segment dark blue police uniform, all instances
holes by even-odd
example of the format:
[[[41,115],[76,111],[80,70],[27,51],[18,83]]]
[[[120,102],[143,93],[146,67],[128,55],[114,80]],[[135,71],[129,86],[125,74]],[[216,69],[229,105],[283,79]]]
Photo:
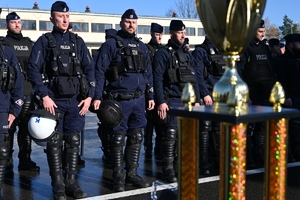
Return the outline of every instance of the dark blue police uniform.
[[[242,59],[244,64],[244,68],[240,69],[242,76],[243,80],[247,83],[249,90],[249,97],[252,102],[252,105],[269,105],[270,107],[269,99],[272,89],[275,83],[276,79],[275,73],[271,65],[270,51],[268,45],[261,41],[257,43],[256,41],[251,41],[250,45],[248,46],[243,55]],[[249,124],[247,134],[253,132],[253,156],[254,160],[258,166],[263,166],[264,162],[264,155],[265,133],[265,124],[260,122],[253,124]],[[257,28],[265,28],[264,20],[262,20]],[[250,142],[250,138],[248,135],[247,144],[251,143]],[[247,160],[249,166],[250,161]],[[248,147],[251,145],[247,145]]]
[[[10,158],[11,154],[10,142],[8,138],[8,121],[9,113],[16,117],[20,114],[22,107],[23,103],[23,81],[24,79],[19,66],[18,61],[12,49],[7,46],[3,47],[2,43],[0,43],[0,53],[1,73],[2,81],[1,79],[0,97],[1,101],[0,102],[0,199],[2,194],[1,190],[3,186],[5,169],[9,158]],[[4,74],[6,70],[7,74]]]
[[[222,54],[218,50],[211,42],[206,36],[204,42],[200,45],[196,45],[195,50],[191,53],[197,62],[197,68],[196,66],[198,81],[201,99],[209,95],[211,98],[214,85],[220,80],[226,68],[226,64]],[[214,164],[215,166],[219,166],[219,155],[220,145],[219,141],[220,137],[220,125],[218,122],[214,122],[202,120],[200,122],[199,144],[200,158],[200,174],[206,175],[210,174],[209,167],[209,160],[208,156],[213,155],[215,163]],[[209,155],[209,137],[211,137],[211,141],[213,141],[213,153]]]
[[[300,58],[300,52],[295,50],[291,49],[290,45],[296,42],[300,42],[300,34],[289,34],[284,37],[286,41],[286,45],[287,47],[285,53],[277,58],[274,67],[278,80],[281,84],[284,90],[286,100],[291,100],[292,104],[287,106],[300,110],[300,89],[299,87],[300,81],[299,77],[300,73],[300,61],[299,56]],[[289,162],[294,160],[299,161],[300,159],[300,118],[295,118],[290,120],[289,121],[289,143],[288,147],[290,148],[288,152],[289,153],[288,158]]]
[[[52,32],[44,34],[38,38],[32,50],[29,60],[27,75],[28,73],[28,78],[31,82],[36,93],[41,99],[48,95],[54,102],[57,106],[55,112],[59,118],[55,133],[53,137],[47,141],[47,145],[46,152],[52,180],[53,191],[56,198],[60,198],[65,196],[65,192],[76,198],[82,198],[86,196],[81,190],[76,182],[78,155],[78,149],[80,141],[79,132],[84,128],[85,120],[85,116],[79,114],[81,107],[78,107],[79,102],[89,97],[93,98],[94,94],[95,81],[94,74],[94,63],[86,46],[82,38],[69,31],[63,32],[54,27]],[[69,8],[65,2],[57,1],[52,5],[51,12],[68,12]],[[62,175],[62,168],[61,149],[63,140],[65,141],[64,146],[64,154],[67,168],[65,179]]]
[[[11,144],[11,148],[13,148],[13,143],[14,134],[18,126],[19,128],[17,136],[17,140],[19,148],[18,159],[19,157],[19,162],[18,169],[21,170],[39,171],[40,168],[31,160],[30,155],[32,150],[31,147],[31,143],[32,143],[28,129],[28,123],[30,116],[30,111],[34,110],[34,105],[31,97],[32,87],[30,82],[28,81],[26,73],[27,69],[28,58],[32,49],[33,43],[28,37],[24,37],[20,31],[20,33],[16,33],[12,31],[8,27],[7,35],[2,40],[5,44],[9,46],[13,49],[21,67],[24,78],[24,103],[21,113],[11,126],[9,130],[10,140]],[[10,23],[10,20],[19,20],[21,16],[18,16],[16,12],[10,12],[6,17],[7,23]],[[8,166],[9,170],[13,168],[13,162],[11,157],[10,162],[12,163]]]
[[[160,156],[161,143],[161,139],[162,131],[160,130],[161,126],[160,126],[155,122],[154,118],[155,114],[155,110],[152,110],[148,111],[147,109],[146,114],[147,120],[147,124],[144,129],[144,140],[145,156],[148,157],[152,157],[152,150],[153,146],[152,142],[154,127],[155,129],[155,135],[156,133],[155,141],[155,145],[154,152],[156,156]],[[150,54],[150,58],[151,62],[152,63],[154,55],[159,48],[163,47],[162,43],[158,44],[155,40],[151,39],[149,43],[145,45],[149,48],[148,49]],[[150,30],[151,34],[158,33],[162,34],[163,32],[163,28],[164,27],[159,24],[155,23],[151,23],[151,28]]]
[[[126,183],[139,187],[146,187],[150,186],[137,175],[137,170],[142,138],[142,129],[147,123],[145,115],[145,99],[147,94],[147,99],[153,99],[153,89],[150,93],[145,94],[147,84],[151,89],[153,80],[151,65],[149,57],[149,53],[145,44],[136,38],[134,34],[130,34],[122,30],[118,30],[116,37],[108,39],[102,46],[97,58],[95,71],[96,81],[95,100],[116,100],[122,105],[123,121],[117,126],[112,128],[110,144],[110,151],[111,161],[113,168],[114,186],[113,191],[124,191],[124,185],[123,158],[123,148],[126,134],[128,138],[125,149],[126,177]],[[122,16],[122,21],[124,18],[133,19],[138,19],[133,9],[128,9]]]
[[[184,86],[187,82],[191,82],[193,84],[196,95],[196,102],[200,103],[200,97],[198,84],[196,76],[196,71],[194,68],[195,62],[192,56],[184,44],[180,45],[175,43],[171,38],[165,48],[160,48],[154,56],[153,66],[154,68],[154,86],[156,105],[160,105],[166,103],[171,109],[185,106],[181,100],[182,91]],[[176,152],[177,128],[177,117],[171,117],[167,116],[167,121],[164,128],[162,139],[162,170],[168,182],[176,182],[177,180],[175,173],[173,161],[177,158],[174,152]],[[181,20],[171,20],[170,29],[176,31],[185,29],[185,26]]]
[[[98,124],[98,130],[97,128],[98,135],[101,141],[102,147],[101,145],[102,152],[103,150],[103,155],[102,157],[104,161],[109,161],[110,159],[109,152],[109,148],[110,136],[112,136],[108,133],[109,131],[108,129],[107,131],[107,126],[105,126],[102,122],[101,124],[101,120],[99,118],[100,122]],[[105,40],[107,40],[113,36],[114,36],[117,34],[117,30],[115,29],[105,29]],[[93,56],[94,61],[97,62],[98,55],[101,50],[102,45]]]

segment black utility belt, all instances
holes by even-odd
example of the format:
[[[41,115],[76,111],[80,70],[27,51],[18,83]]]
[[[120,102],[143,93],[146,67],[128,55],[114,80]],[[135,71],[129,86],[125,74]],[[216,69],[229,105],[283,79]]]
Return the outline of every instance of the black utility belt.
[[[109,99],[116,100],[128,100],[138,98],[146,93],[143,91],[134,91],[136,92],[128,93],[122,93],[112,92],[108,92],[108,95]]]

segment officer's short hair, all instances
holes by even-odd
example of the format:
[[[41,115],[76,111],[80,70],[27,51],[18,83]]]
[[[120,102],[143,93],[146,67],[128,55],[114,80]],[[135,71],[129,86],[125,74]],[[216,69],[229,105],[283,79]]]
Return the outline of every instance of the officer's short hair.
[[[69,8],[65,2],[61,1],[57,1],[53,3],[51,7],[51,14],[53,11],[64,12],[69,12]]]
[[[12,12],[10,13],[6,16],[6,20],[7,24],[10,20],[16,20],[20,19],[20,17],[16,12]]]

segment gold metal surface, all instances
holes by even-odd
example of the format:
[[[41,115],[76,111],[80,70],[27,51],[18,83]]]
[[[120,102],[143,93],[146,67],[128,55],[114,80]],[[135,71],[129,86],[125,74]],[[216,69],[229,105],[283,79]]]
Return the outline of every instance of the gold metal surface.
[[[179,157],[178,190],[179,194],[178,195],[178,199],[183,200],[198,200],[198,157],[199,159],[198,151],[198,147],[199,149],[198,143],[199,123],[197,119],[189,118],[178,117],[178,130],[179,138],[178,136],[179,142],[178,140]]]
[[[279,82],[276,82],[271,91],[271,94],[269,99],[272,104],[273,102],[273,110],[277,112],[279,112],[283,109],[282,108],[281,104],[284,104],[285,100],[285,93],[282,86]]]
[[[194,89],[191,83],[186,83],[184,87],[182,93],[181,99],[184,104],[185,102],[185,109],[191,111],[192,111],[193,107],[193,105],[192,104],[196,102],[196,97]]]
[[[239,55],[246,46],[248,46],[262,17],[264,9],[266,4],[266,0],[222,0],[224,1],[216,0],[196,0],[196,6],[205,31],[209,38],[218,49],[225,55],[224,58],[227,64],[227,68],[221,80],[215,84],[213,92],[214,106],[215,112],[230,112],[236,115],[247,112],[248,87],[240,77],[236,70],[236,62],[240,59]]]

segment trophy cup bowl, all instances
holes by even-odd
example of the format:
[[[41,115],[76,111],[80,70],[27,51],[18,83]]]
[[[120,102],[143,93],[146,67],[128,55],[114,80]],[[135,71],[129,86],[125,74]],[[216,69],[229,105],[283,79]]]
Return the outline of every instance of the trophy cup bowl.
[[[219,112],[231,112],[237,115],[247,112],[248,108],[247,103],[249,94],[247,85],[240,77],[236,68],[237,63],[240,59],[239,55],[243,50],[244,48],[248,46],[261,20],[266,3],[266,0],[222,0],[224,1],[216,0],[195,0],[197,9],[205,31],[209,38],[218,49],[224,54],[224,58],[227,64],[226,69],[222,77],[215,85],[213,91],[214,111]]]

